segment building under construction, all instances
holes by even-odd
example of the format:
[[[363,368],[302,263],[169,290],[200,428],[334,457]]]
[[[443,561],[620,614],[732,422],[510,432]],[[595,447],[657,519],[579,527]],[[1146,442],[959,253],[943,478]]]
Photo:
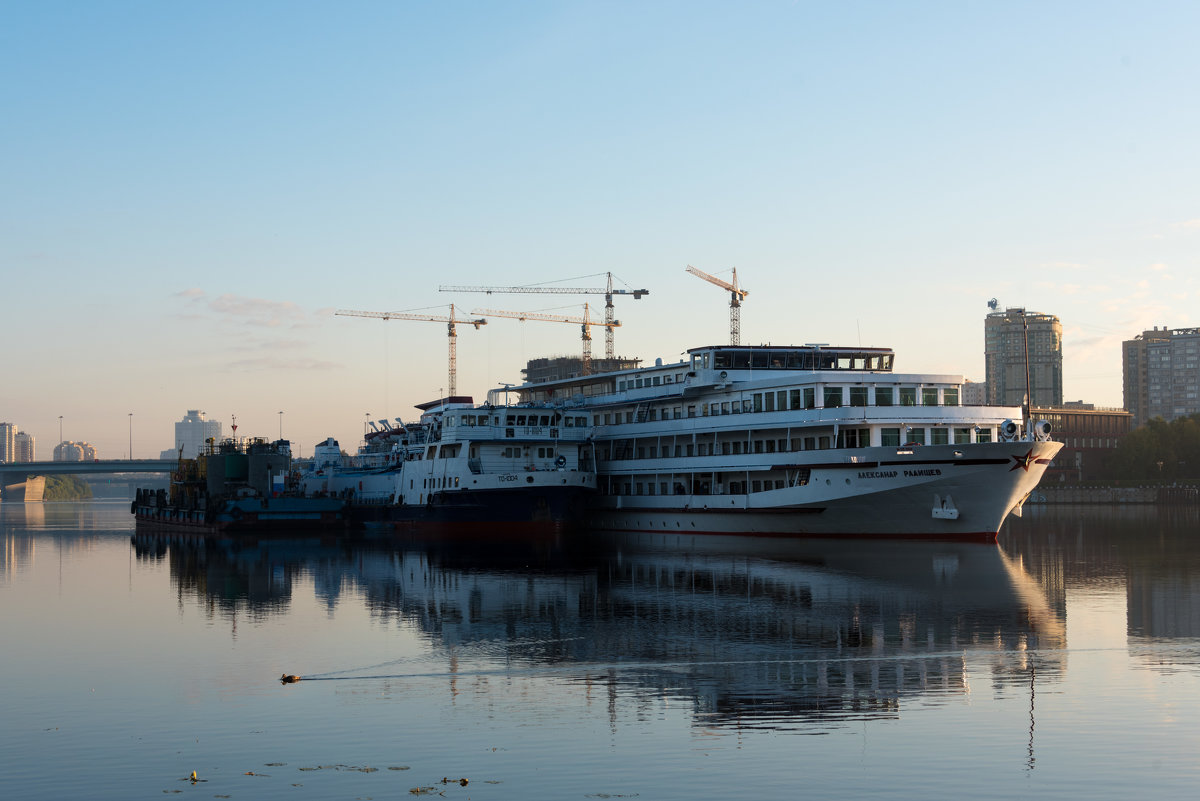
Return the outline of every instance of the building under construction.
[[[585,376],[583,359],[579,356],[558,356],[529,360],[522,372],[525,383],[538,383]],[[640,363],[640,359],[629,359],[621,357],[606,358],[592,358],[590,364],[590,374],[613,372],[636,368]]]

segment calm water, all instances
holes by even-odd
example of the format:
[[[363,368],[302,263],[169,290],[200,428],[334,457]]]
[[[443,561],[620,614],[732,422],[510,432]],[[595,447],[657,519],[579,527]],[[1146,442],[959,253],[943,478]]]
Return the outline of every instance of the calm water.
[[[1194,510],[1041,509],[1005,528],[998,546],[935,544],[693,542],[685,539],[628,541],[568,552],[548,546],[499,550],[277,541],[234,548],[133,539],[127,504],[0,504],[0,784],[5,798],[405,798],[414,790],[456,799],[719,798],[1193,798],[1200,789],[1200,527]],[[304,676],[297,685],[278,682],[284,672]]]

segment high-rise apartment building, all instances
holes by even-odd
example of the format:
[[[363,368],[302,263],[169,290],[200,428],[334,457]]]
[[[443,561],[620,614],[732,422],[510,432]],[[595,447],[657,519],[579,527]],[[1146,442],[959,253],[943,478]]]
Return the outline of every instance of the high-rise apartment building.
[[[36,442],[33,436],[25,432],[18,431],[14,436],[14,452],[15,458],[11,461],[22,462],[29,462],[36,461]]]
[[[53,461],[60,462],[95,461],[98,457],[95,447],[86,442],[63,441],[54,448]]]
[[[1057,316],[1027,311],[1023,308],[1009,308],[1002,312],[996,311],[988,314],[985,320],[985,366],[988,403],[998,405],[1021,406],[1026,394],[1027,363],[1030,389],[1030,406],[1059,407],[1063,402],[1062,361],[1062,326]],[[1028,364],[1026,360],[1026,339],[1028,343]]]
[[[1124,407],[1132,413],[1134,426],[1140,426],[1157,417],[1168,421],[1200,412],[1200,328],[1160,329],[1156,327],[1122,343]]]
[[[203,412],[199,410],[188,410],[182,421],[174,423],[175,433],[175,452],[169,456],[174,457],[182,447],[182,458],[197,458],[205,449],[207,440],[211,438],[215,442],[219,442],[221,438],[221,422],[214,420],[208,420]]]
[[[4,463],[16,461],[15,456],[15,437],[19,431],[15,424],[5,422],[0,424],[0,463]]]

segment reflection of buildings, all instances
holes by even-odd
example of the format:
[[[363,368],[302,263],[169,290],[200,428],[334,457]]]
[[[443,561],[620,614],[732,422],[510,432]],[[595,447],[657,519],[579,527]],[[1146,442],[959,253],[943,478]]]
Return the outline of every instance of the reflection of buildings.
[[[1108,507],[1081,508],[1077,507],[1039,507],[1023,519],[1011,519],[1000,536],[1006,549],[1018,554],[1026,569],[1054,594],[1072,588],[1123,587],[1127,601],[1127,630],[1129,638],[1200,638],[1200,539],[1190,535],[1200,527],[1200,511],[1192,507]]]
[[[178,588],[217,609],[265,616],[289,607],[296,575],[312,576],[319,597],[331,605],[346,592],[360,595],[373,616],[402,619],[448,656],[452,678],[494,665],[569,668],[568,681],[608,687],[608,692],[688,698],[702,724],[781,727],[899,714],[902,700],[930,693],[968,694],[970,672],[981,659],[998,681],[1023,669],[1012,651],[1038,652],[1038,677],[1052,677],[1065,666],[1062,615],[1020,565],[994,546],[914,543],[768,543],[770,557],[743,543],[640,540],[587,556],[475,549],[349,549],[264,543],[238,551],[174,544],[138,537],[140,558],[167,558]]]

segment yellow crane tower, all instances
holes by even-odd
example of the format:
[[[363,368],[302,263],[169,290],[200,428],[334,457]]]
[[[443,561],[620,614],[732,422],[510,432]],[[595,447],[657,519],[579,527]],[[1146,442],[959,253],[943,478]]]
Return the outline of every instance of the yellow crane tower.
[[[464,320],[455,317],[455,309],[454,304],[449,304],[450,316],[417,314],[400,312],[378,312],[351,310],[338,310],[335,314],[339,316],[351,316],[375,318],[386,321],[396,319],[447,323],[448,335],[448,395],[453,396],[457,394],[456,387],[456,323],[462,322],[472,325],[477,331],[481,325],[487,324],[487,320],[483,319]]]
[[[613,289],[613,274],[608,271],[606,286],[601,288],[590,288],[530,285],[522,286],[440,286],[438,290],[446,292],[470,292],[534,294],[605,294],[605,338],[606,358],[611,359],[615,357],[614,349],[613,328],[617,327],[613,302],[613,295],[631,295],[636,299],[649,294],[648,289]]]
[[[590,329],[591,325],[604,326],[607,332],[611,332],[612,328],[618,327],[622,324],[617,320],[592,323],[589,317],[589,306],[585,303],[582,317],[575,317],[529,312],[520,312],[486,309],[474,309],[471,313],[485,316],[502,317],[516,319],[523,321],[529,320],[580,324],[582,333],[582,375],[591,375],[591,336]]]
[[[737,284],[737,272],[735,267],[732,271],[732,282],[727,282],[689,265],[685,269],[690,273],[731,292],[730,309],[730,345],[740,345],[740,309],[741,301],[749,294],[747,290],[739,288]]]

